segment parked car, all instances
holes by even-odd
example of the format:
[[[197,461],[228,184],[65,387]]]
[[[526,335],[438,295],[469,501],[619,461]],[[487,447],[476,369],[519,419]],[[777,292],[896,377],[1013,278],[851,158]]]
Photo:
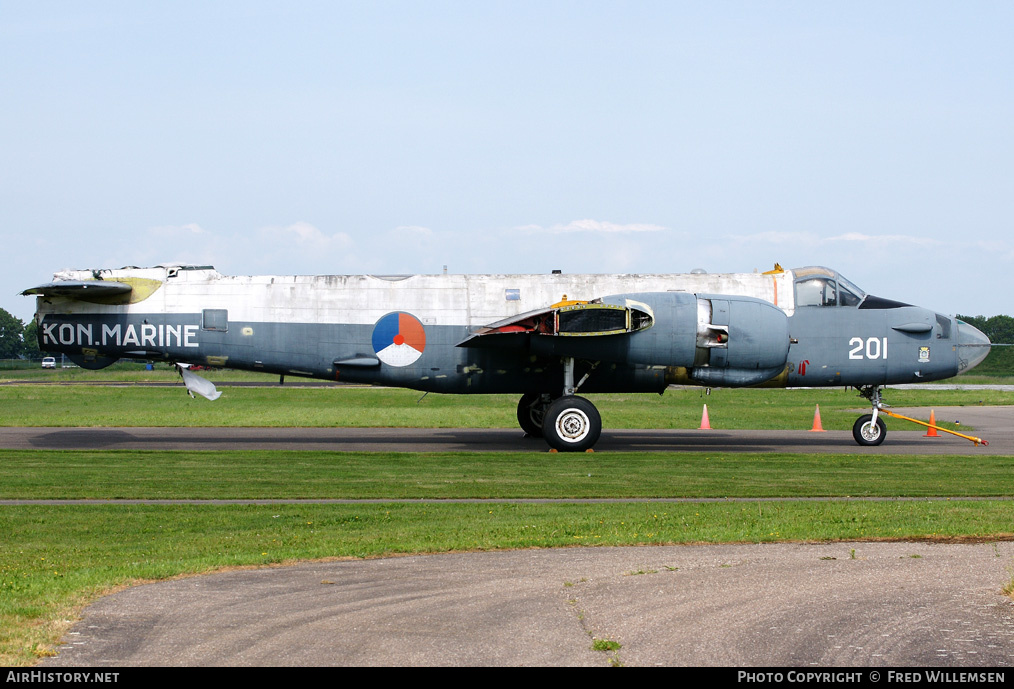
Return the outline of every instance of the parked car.
[[[42,368],[47,368],[56,369],[56,361],[54,357],[44,357],[41,364]]]

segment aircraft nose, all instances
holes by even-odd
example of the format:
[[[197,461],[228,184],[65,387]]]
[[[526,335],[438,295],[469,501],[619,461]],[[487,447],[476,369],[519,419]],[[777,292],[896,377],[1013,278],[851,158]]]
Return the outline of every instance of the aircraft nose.
[[[957,324],[957,340],[959,367],[959,373],[964,373],[978,365],[989,354],[991,345],[990,341],[986,335],[976,328],[959,320]]]

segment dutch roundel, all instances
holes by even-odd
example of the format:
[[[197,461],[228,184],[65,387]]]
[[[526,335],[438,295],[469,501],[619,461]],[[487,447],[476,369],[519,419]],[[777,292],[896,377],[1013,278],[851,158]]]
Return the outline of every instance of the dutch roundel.
[[[382,317],[376,324],[373,331],[372,340],[373,347],[379,359],[386,364],[399,367],[411,365],[420,357],[425,349],[426,339],[424,328],[418,318],[406,312],[395,312]]]

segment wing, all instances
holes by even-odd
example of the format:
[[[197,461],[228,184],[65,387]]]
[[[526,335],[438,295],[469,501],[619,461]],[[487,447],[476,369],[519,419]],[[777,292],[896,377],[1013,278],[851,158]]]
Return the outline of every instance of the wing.
[[[533,337],[597,338],[627,334],[650,328],[654,321],[652,311],[646,304],[618,297],[586,302],[563,302],[541,309],[518,315],[480,328],[461,341],[456,346],[486,348],[527,348]]]
[[[105,280],[64,280],[52,282],[24,290],[21,295],[27,296],[34,295],[44,298],[61,298],[98,304],[119,304],[136,303],[148,298],[163,284],[160,280],[130,277],[119,281]]]
[[[21,294],[25,296],[32,295],[86,300],[94,297],[101,298],[107,298],[129,294],[132,290],[131,285],[120,282],[94,280],[96,281],[61,281],[49,283],[24,290]]]

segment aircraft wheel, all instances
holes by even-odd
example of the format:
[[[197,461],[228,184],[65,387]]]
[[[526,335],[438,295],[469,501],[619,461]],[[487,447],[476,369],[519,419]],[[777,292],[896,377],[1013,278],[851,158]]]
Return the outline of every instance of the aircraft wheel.
[[[517,416],[520,427],[524,430],[527,435],[538,438],[543,437],[543,424],[547,409],[550,403],[548,397],[540,393],[525,393],[519,401],[517,409]]]
[[[543,435],[550,446],[559,451],[583,451],[591,448],[597,441],[601,432],[601,418],[595,406],[585,398],[570,395],[561,397],[550,404],[546,411],[543,427]]]
[[[859,418],[855,423],[853,427],[853,435],[855,440],[859,445],[868,446],[875,446],[881,444],[885,439],[887,432],[886,427],[882,418],[878,416],[876,426],[872,422],[872,414],[867,414]]]

